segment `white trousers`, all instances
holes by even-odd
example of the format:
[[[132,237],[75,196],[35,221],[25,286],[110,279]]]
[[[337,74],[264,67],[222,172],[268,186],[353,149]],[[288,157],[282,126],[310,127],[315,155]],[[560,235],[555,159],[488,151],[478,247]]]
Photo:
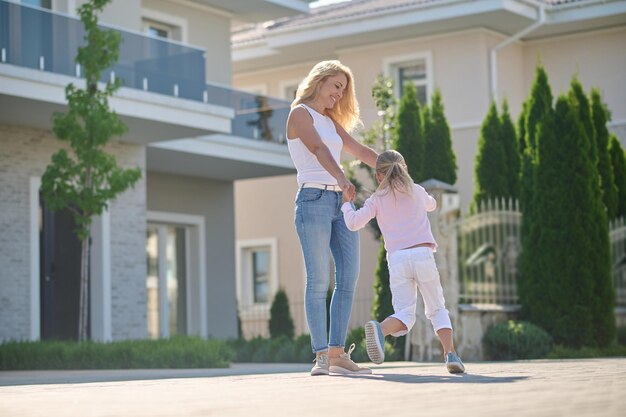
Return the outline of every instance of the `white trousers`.
[[[390,278],[390,286],[394,311],[393,317],[405,324],[408,330],[395,333],[391,335],[397,337],[407,334],[416,322],[416,315],[417,289],[421,294],[424,304],[426,317],[430,320],[436,334],[439,329],[446,328],[452,329],[449,313],[446,308],[439,273],[436,266],[433,251],[430,247],[419,247],[409,249],[399,250],[387,255]]]

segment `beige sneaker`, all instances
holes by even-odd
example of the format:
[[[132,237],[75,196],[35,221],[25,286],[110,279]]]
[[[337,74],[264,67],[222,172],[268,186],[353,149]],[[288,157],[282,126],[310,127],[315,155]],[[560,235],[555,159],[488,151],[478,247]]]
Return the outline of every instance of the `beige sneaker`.
[[[310,372],[311,376],[324,375],[329,375],[329,359],[327,353],[322,353],[314,359],[315,364]]]
[[[331,373],[346,374],[371,374],[372,372],[370,368],[365,367],[361,367],[351,360],[350,356],[355,348],[354,342],[350,347],[347,353],[342,352],[338,358],[330,358],[330,365],[329,369]]]

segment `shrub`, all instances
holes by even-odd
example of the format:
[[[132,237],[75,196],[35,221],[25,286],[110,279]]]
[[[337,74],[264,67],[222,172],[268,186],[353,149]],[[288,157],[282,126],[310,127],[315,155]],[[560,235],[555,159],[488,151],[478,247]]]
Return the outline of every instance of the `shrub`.
[[[290,340],[294,335],[294,325],[289,308],[288,298],[284,290],[280,289],[275,296],[270,311],[269,329],[271,338],[276,338],[282,335],[287,336]]]
[[[553,346],[553,342],[551,336],[545,331],[537,326],[527,322],[517,322],[510,320],[507,322],[498,324],[488,329],[483,338],[483,345],[486,359],[497,360],[532,359],[544,358],[549,354]]]
[[[201,338],[177,336],[169,339],[157,340],[131,340],[108,343],[63,341],[9,342],[0,345],[0,370],[55,369],[131,369],[164,368],[204,368],[227,367],[235,352],[225,342],[216,340],[205,340]]]

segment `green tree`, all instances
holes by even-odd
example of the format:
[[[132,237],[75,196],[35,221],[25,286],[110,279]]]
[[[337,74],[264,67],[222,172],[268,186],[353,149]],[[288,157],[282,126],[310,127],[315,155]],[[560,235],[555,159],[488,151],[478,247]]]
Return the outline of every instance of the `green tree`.
[[[595,140],[598,153],[598,169],[600,176],[603,200],[607,211],[607,215],[609,220],[615,219],[617,215],[618,201],[618,190],[615,183],[613,169],[609,152],[609,133],[606,125],[609,118],[609,112],[602,100],[599,92],[596,88],[591,91],[591,111],[595,135]]]
[[[507,169],[504,150],[501,139],[502,138],[500,121],[495,103],[492,103],[481,128],[481,132],[478,143],[478,151],[476,155],[475,166],[475,192],[473,201],[473,205],[478,205],[488,200],[499,197],[506,197],[508,194],[508,180],[506,176]]]
[[[430,106],[424,108],[423,116],[425,140],[424,163],[424,172],[422,176],[425,179],[434,178],[452,185],[457,182],[457,169],[456,158],[452,146],[450,130],[445,114],[440,91],[436,89],[432,97]]]
[[[402,154],[408,167],[408,172],[415,182],[419,182],[423,180],[424,164],[424,153],[425,145],[422,116],[419,103],[417,101],[415,88],[412,83],[407,83],[400,101],[396,119],[396,124],[393,130],[393,148]]]
[[[609,137],[609,150],[612,168],[613,168],[614,180],[617,190],[617,200],[618,202],[616,212],[616,217],[626,217],[626,154],[619,141],[615,135],[611,134]]]
[[[88,278],[89,264],[89,245],[90,229],[93,216],[101,214],[111,200],[137,182],[141,176],[140,169],[121,169],[113,156],[103,150],[112,137],[122,135],[127,129],[115,112],[109,108],[108,100],[120,86],[119,80],[107,83],[103,89],[99,89],[98,84],[102,71],[115,63],[118,59],[121,37],[113,31],[99,29],[97,25],[97,15],[110,0],[93,0],[80,6],[78,11],[86,33],[86,44],[78,49],[76,61],[84,70],[86,88],[80,89],[69,83],[66,89],[67,113],[55,113],[53,131],[59,140],[69,142],[73,155],[63,148],[54,155],[42,178],[42,195],[52,210],[69,209],[73,214],[77,227],[76,231],[78,238],[82,241],[81,254],[80,303],[78,336],[80,341],[86,340],[89,302]]]
[[[614,341],[616,333],[614,312],[615,296],[612,277],[610,248],[607,211],[603,198],[602,182],[599,167],[599,160],[608,165],[608,155],[600,158],[600,154],[608,153],[605,142],[602,150],[598,149],[597,134],[594,125],[591,104],[578,79],[574,78],[571,83],[569,98],[570,105],[577,112],[579,120],[583,127],[584,135],[582,139],[587,143],[588,152],[582,156],[587,158],[590,165],[587,181],[590,192],[589,211],[583,213],[588,219],[576,218],[584,221],[587,227],[586,234],[580,236],[589,236],[585,241],[588,246],[588,262],[591,270],[590,275],[593,286],[592,293],[593,300],[592,307],[592,315],[593,345],[606,347]]]
[[[271,338],[276,338],[282,335],[286,336],[291,340],[294,336],[294,326],[289,307],[288,297],[286,293],[283,289],[280,289],[275,296],[270,309],[269,329]]]
[[[519,261],[519,271],[517,284],[518,296],[522,307],[520,316],[530,318],[537,286],[542,284],[537,279],[540,264],[535,261],[538,240],[541,229],[536,223],[536,216],[534,212],[535,192],[535,182],[537,177],[542,182],[542,177],[537,176],[535,170],[537,161],[536,150],[536,139],[539,131],[544,123],[545,119],[550,119],[550,123],[553,123],[552,95],[545,70],[538,64],[530,95],[524,104],[524,110],[519,120],[519,147],[521,151],[520,190],[520,204],[523,214],[521,229],[522,252]],[[543,128],[543,135],[548,136],[554,134],[551,129]]]
[[[519,187],[520,155],[518,151],[518,141],[515,128],[509,112],[507,100],[503,100],[502,113],[500,117],[500,139],[503,149],[505,161],[505,175],[507,179],[508,186],[507,197],[516,199],[519,198]]]
[[[378,257],[378,265],[375,271],[374,292],[374,297],[372,310],[372,314],[375,320],[382,322],[387,317],[393,313],[392,299],[389,282],[389,271],[386,257],[387,253],[384,246],[384,241],[381,237],[381,245]]]

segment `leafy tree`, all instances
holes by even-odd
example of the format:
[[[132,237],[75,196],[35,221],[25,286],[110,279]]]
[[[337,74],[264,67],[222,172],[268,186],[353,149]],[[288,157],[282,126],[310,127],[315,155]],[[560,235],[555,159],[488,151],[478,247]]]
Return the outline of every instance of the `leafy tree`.
[[[431,98],[430,106],[424,108],[423,116],[425,139],[424,166],[423,178],[426,179],[434,178],[447,183],[452,184],[456,183],[457,177],[456,171],[457,169],[456,158],[452,146],[450,130],[445,114],[440,91],[437,88]]]
[[[595,140],[598,153],[598,169],[600,176],[603,200],[607,211],[608,220],[612,220],[616,218],[618,205],[618,190],[615,182],[613,170],[609,153],[609,133],[606,124],[609,117],[609,112],[602,100],[598,89],[593,89],[591,93],[591,112],[595,135]]]
[[[508,195],[508,180],[506,176],[507,169],[504,150],[501,139],[502,135],[500,122],[495,103],[492,103],[488,113],[482,125],[480,137],[478,143],[478,150],[475,162],[475,192],[473,204],[477,205],[481,203],[496,197],[504,197]]]
[[[89,242],[90,230],[93,216],[101,214],[111,200],[137,182],[141,176],[140,169],[121,169],[113,156],[102,150],[112,137],[122,135],[127,129],[115,112],[109,108],[108,100],[120,86],[120,81],[110,82],[101,90],[98,85],[102,71],[115,63],[118,58],[121,37],[113,31],[99,29],[97,25],[97,15],[110,0],[93,0],[82,5],[77,9],[86,31],[86,44],[78,49],[76,61],[85,71],[85,89],[80,89],[69,83],[66,89],[68,113],[55,113],[53,131],[60,140],[69,142],[73,155],[63,148],[54,155],[42,178],[42,192],[45,200],[52,210],[69,209],[73,214],[77,226],[76,233],[82,242],[81,262],[79,328],[79,341],[87,339],[88,301]]]
[[[505,99],[502,108],[502,113],[500,117],[500,139],[503,149],[505,161],[505,174],[508,184],[508,189],[507,196],[515,199],[519,198],[519,187],[520,156],[518,152],[518,140],[513,122],[509,113],[508,104]]]
[[[294,336],[294,324],[290,312],[288,298],[286,292],[281,289],[276,293],[270,309],[269,329],[271,338],[274,339],[282,335],[292,339]]]
[[[617,190],[617,202],[616,217],[626,217],[626,154],[619,141],[615,135],[611,134],[609,137],[609,150],[612,168],[613,168],[614,180]]]
[[[424,166],[424,155],[425,143],[422,116],[419,104],[416,97],[415,86],[411,83],[407,83],[400,101],[396,119],[396,124],[393,130],[393,147],[403,155],[408,168],[408,172],[415,182],[419,182],[423,180]]]

